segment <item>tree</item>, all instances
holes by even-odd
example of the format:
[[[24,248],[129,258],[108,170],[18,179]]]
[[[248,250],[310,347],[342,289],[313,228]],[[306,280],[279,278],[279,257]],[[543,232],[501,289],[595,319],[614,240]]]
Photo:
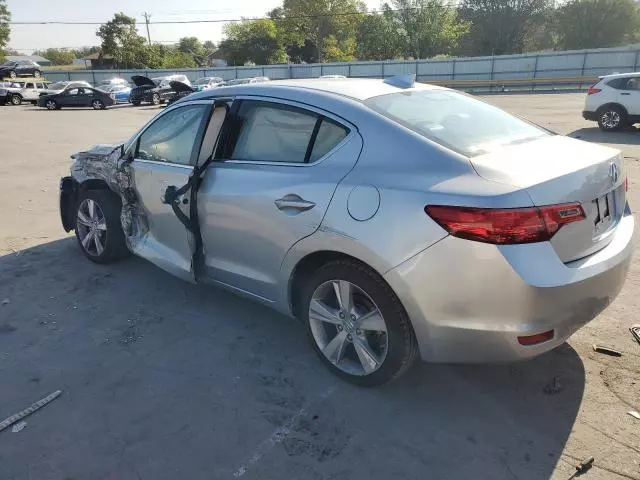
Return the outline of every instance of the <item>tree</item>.
[[[384,60],[397,58],[402,55],[398,27],[394,19],[393,12],[388,7],[381,13],[374,12],[364,17],[358,26],[356,37],[357,48],[356,49],[356,55],[359,60]]]
[[[53,65],[68,65],[72,64],[76,57],[75,53],[71,50],[65,49],[49,48],[45,50],[39,50],[33,51],[34,55],[39,55],[51,61]]]
[[[559,46],[563,49],[581,49],[607,47],[615,46],[634,41],[634,37],[639,25],[639,17],[638,8],[632,0],[572,0],[558,8],[558,28]]]
[[[4,55],[3,51],[7,44],[10,38],[10,28],[11,14],[7,7],[5,0],[0,0],[0,60],[4,61]]]
[[[318,62],[323,62],[328,52],[332,58],[338,57],[345,58],[349,57],[354,53],[355,37],[358,24],[366,10],[363,4],[356,0],[284,0],[282,7],[271,12],[271,18],[277,17],[278,30],[287,34],[285,44],[303,47],[307,41],[314,45],[316,50],[315,56]],[[331,50],[326,52],[325,47]],[[328,41],[328,45],[324,45]]]
[[[113,56],[119,66],[126,68],[138,68],[145,67],[144,60],[146,43],[146,39],[138,34],[135,18],[126,15],[121,12],[115,14],[113,19],[100,27],[97,32],[97,36],[102,39],[102,52]]]
[[[186,53],[178,48],[176,49],[170,49],[165,53],[163,63],[163,68],[193,68],[197,66],[193,55],[189,53]]]
[[[287,57],[278,35],[276,24],[271,18],[224,25],[225,40],[220,43],[220,51],[230,65],[243,65],[248,62],[252,62],[256,64],[265,64],[286,63]]]
[[[400,37],[400,45],[405,58],[411,57],[417,59],[428,58],[440,54],[453,54],[458,47],[460,40],[469,30],[469,23],[461,20],[458,16],[456,10],[444,4],[443,0],[391,0],[395,11],[394,15]]]
[[[528,40],[543,27],[549,11],[552,7],[552,2],[548,0],[464,0],[459,10],[461,17],[471,23],[471,28],[468,35],[464,39],[461,46],[461,53],[468,55],[497,55],[517,53],[523,53]],[[536,49],[536,45],[527,45],[531,49]]]
[[[93,47],[84,47],[72,50],[76,58],[82,59],[83,58],[94,53],[97,53],[101,51],[100,47],[96,46],[91,46]]]

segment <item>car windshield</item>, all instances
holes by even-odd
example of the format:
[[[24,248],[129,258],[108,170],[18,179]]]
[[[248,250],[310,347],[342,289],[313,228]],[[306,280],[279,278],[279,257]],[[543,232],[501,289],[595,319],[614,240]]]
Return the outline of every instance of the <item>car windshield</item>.
[[[546,131],[509,114],[502,110],[463,94],[444,90],[417,90],[379,96],[368,99],[365,104],[379,113],[431,140],[466,156],[472,157],[484,154],[506,145],[524,142],[549,135]]]
[[[51,84],[48,88],[51,90],[63,90],[67,85],[67,83],[65,82],[58,82]]]

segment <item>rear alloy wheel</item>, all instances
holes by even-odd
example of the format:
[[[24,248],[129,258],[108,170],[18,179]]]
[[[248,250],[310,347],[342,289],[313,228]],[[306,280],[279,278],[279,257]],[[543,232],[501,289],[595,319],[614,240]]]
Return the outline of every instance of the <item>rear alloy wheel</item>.
[[[41,76],[41,72],[38,70],[37,69],[34,73],[34,77],[36,78],[40,78]]]
[[[53,100],[47,100],[45,104],[45,107],[49,110],[54,110],[58,109],[58,107],[57,102],[56,102]]]
[[[100,100],[96,99],[97,100],[93,100],[91,105],[94,110],[101,110],[106,108],[104,103]]]
[[[627,125],[627,115],[620,107],[616,106],[602,107],[598,112],[598,123],[601,130],[606,131],[615,131],[619,130]]]
[[[316,352],[325,365],[334,373],[349,382],[364,386],[380,385],[395,379],[411,366],[416,356],[417,346],[408,316],[396,295],[379,275],[359,263],[347,260],[341,260],[327,264],[314,273],[307,282],[302,304],[310,338]]]
[[[11,104],[15,106],[21,105],[22,101],[22,97],[21,96],[16,94],[17,95],[12,95],[11,100]]]
[[[17,78],[17,73],[14,71],[10,71],[9,76],[9,77],[13,79]]]
[[[75,231],[78,242],[85,255],[92,261],[96,263],[111,263],[129,255],[120,221],[121,203],[117,195],[109,190],[85,190],[80,196],[76,212],[76,224]]]
[[[150,102],[154,105],[159,105],[160,103],[160,97],[156,92],[152,97],[152,102]]]

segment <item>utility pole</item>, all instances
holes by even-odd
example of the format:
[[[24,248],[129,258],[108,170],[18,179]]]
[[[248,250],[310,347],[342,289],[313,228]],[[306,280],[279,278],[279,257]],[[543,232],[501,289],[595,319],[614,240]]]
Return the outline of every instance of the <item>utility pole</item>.
[[[144,12],[143,15],[145,19],[147,33],[149,46],[150,44],[151,46],[151,40],[150,35],[149,24],[151,16],[151,15],[146,12]]]

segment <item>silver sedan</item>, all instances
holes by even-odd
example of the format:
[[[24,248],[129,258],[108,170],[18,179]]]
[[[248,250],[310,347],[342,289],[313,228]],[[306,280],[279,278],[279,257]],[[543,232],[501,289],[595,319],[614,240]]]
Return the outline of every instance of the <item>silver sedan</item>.
[[[319,358],[340,377],[361,385],[379,385],[400,376],[417,357],[433,362],[487,362],[525,359],[553,349],[607,307],[622,288],[630,261],[634,221],[626,200],[626,174],[621,154],[616,150],[559,136],[463,94],[442,88],[414,83],[410,77],[385,80],[323,79],[280,81],[217,88],[189,96],[159,114],[123,145],[102,145],[75,155],[70,177],[62,178],[60,206],[65,231],[74,231],[87,258],[100,264],[115,261],[131,252],[186,280],[223,286],[303,321]]]

